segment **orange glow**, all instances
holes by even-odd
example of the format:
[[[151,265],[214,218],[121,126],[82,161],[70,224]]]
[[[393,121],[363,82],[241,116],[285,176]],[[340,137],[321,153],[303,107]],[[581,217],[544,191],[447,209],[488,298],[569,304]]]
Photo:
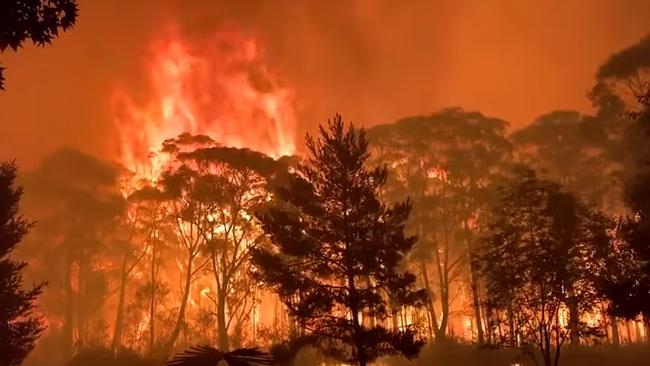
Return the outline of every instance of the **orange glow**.
[[[259,151],[276,158],[294,153],[296,120],[294,108],[294,93],[290,88],[280,85],[277,78],[264,62],[262,50],[256,39],[233,28],[223,28],[209,37],[190,41],[184,38],[176,31],[153,42],[151,55],[146,65],[150,89],[142,99],[139,93],[130,92],[123,88],[116,90],[113,96],[114,121],[120,135],[119,161],[139,176],[154,179],[160,172],[165,163],[165,157],[158,153],[161,143],[184,132],[207,135],[226,146],[244,147]]]

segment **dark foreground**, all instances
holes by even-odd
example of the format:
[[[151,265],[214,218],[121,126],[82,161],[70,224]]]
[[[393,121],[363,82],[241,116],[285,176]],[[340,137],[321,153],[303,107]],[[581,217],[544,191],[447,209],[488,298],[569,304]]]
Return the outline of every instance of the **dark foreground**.
[[[433,345],[424,348],[418,359],[410,361],[402,359],[385,359],[379,364],[383,366],[427,366],[431,365],[458,366],[490,366],[533,365],[530,360],[513,351],[481,349],[473,346],[452,344],[448,345]],[[562,366],[629,366],[650,364],[650,344],[639,344],[637,345],[624,345],[619,347],[605,346],[582,347],[575,349],[565,349],[560,364]],[[160,366],[164,364],[158,361],[144,359],[134,355],[125,354],[116,359],[108,352],[97,350],[80,355],[67,366]],[[311,350],[302,350],[289,366],[312,366],[321,365],[324,360],[320,359]],[[334,362],[328,365],[336,365]]]

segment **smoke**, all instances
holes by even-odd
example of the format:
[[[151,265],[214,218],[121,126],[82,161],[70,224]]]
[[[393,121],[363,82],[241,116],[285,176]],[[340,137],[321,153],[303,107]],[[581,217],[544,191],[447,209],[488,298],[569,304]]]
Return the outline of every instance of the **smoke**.
[[[0,94],[0,158],[16,158],[24,165],[33,166],[46,155],[65,144],[108,159],[116,157],[118,136],[110,111],[110,96],[116,85],[125,84],[145,95],[146,64],[150,41],[164,31],[172,19],[188,38],[212,32],[223,24],[239,26],[257,35],[265,49],[266,58],[283,82],[296,90],[300,108],[298,136],[338,112],[355,123],[366,125],[391,122],[408,115],[428,114],[449,106],[459,106],[508,120],[516,128],[528,123],[536,116],[554,109],[576,109],[582,112],[592,111],[585,93],[592,85],[594,73],[607,55],[636,41],[648,32],[647,16],[650,12],[650,2],[643,0],[614,1],[606,0],[531,1],[415,0],[406,3],[388,0],[279,1],[275,0],[141,0],[135,1],[81,0],[78,24],[46,48],[27,47],[17,52],[0,55],[7,70],[7,91]]]

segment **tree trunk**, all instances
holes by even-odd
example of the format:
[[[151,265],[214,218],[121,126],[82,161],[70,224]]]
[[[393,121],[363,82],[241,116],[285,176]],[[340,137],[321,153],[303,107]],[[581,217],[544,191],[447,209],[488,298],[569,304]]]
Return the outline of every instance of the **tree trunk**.
[[[423,275],[423,280],[426,290],[429,295],[429,300],[426,305],[427,310],[429,313],[431,321],[430,327],[432,332],[431,337],[437,340],[438,338],[438,324],[437,315],[435,311],[435,303],[433,293],[431,289],[430,280],[428,274],[428,270],[427,266],[426,261],[422,261],[421,263]]]
[[[485,343],[482,321],[480,299],[478,277],[472,246],[470,240],[466,239],[465,241],[466,245],[467,257],[469,265],[470,287],[471,287],[472,295],[473,308],[477,332],[478,341],[479,345]],[[466,220],[463,224],[466,231],[469,232],[469,228]]]
[[[351,293],[351,308],[353,324],[355,332],[354,336],[357,350],[357,359],[359,366],[366,366],[367,364],[363,341],[361,338],[361,327],[359,321],[358,301],[356,291],[354,287],[354,282],[352,282]]]
[[[472,262],[473,261],[471,253],[469,254],[470,258],[470,284],[472,292],[473,307],[478,339],[478,344],[483,344],[485,340],[484,339],[484,334],[483,329],[480,303],[480,298],[478,285],[478,281],[476,271]]]
[[[353,327],[353,337],[357,353],[357,361],[360,366],[367,366],[367,361],[364,346],[364,341],[362,338],[362,328],[359,322],[359,301],[359,297],[355,283],[354,275],[351,269],[349,269],[347,274],[347,279],[349,295],[349,309],[352,315]]]
[[[228,351],[229,347],[228,336],[228,332],[226,318],[226,295],[222,289],[219,289],[217,296],[217,324],[218,330],[219,346],[220,350],[224,351]]]
[[[570,299],[568,303],[569,316],[568,323],[570,334],[570,345],[575,346],[579,345],[580,341],[580,337],[578,328],[580,319],[579,318],[579,314],[577,305],[572,293],[570,293]]]
[[[512,305],[509,301],[507,311],[508,320],[509,333],[509,342],[512,347],[516,347],[517,343],[517,331],[516,329],[514,313],[512,307]]]
[[[611,315],[610,316],[610,325],[612,332],[612,344],[617,347],[620,345],[620,338],[618,326],[618,321],[615,316]]]
[[[127,277],[127,267],[128,263],[127,256],[124,257],[122,266],[121,273],[118,304],[116,311],[116,317],[114,329],[114,333],[111,347],[113,352],[117,352],[122,345],[123,323],[124,317],[125,297]]]
[[[156,267],[156,248],[155,243],[152,249],[151,260],[150,276],[151,280],[151,290],[149,306],[149,342],[148,346],[150,355],[153,355],[154,350],[155,338],[155,300],[157,284]]]
[[[447,261],[440,258],[440,251],[435,247],[436,268],[438,273],[438,287],[440,296],[441,310],[441,315],[440,324],[436,329],[436,342],[444,342],[447,337],[447,326],[449,314],[449,286]],[[449,248],[449,244],[445,244],[445,256]],[[447,238],[445,238],[445,242],[447,242]]]
[[[192,270],[192,264],[194,256],[190,253],[188,260],[188,267],[186,273],[184,286],[183,291],[183,295],[181,301],[180,307],[175,325],[164,347],[163,352],[163,356],[169,356],[173,349],[177,340],[184,323],[185,319],[185,313],[189,296],[191,286]]]
[[[399,312],[396,305],[396,301],[392,298],[391,299],[391,315],[392,329],[395,330],[399,330]]]
[[[638,321],[634,319],[633,323],[635,328],[635,339],[637,343],[639,343],[643,341],[643,337],[642,335],[640,326]]]
[[[442,283],[440,287],[441,293],[441,316],[440,325],[438,331],[438,336],[440,341],[447,341],[447,331],[449,315],[450,310],[449,309],[449,291],[448,284],[442,285]]]
[[[73,347],[74,341],[73,337],[74,319],[74,291],[72,287],[72,270],[73,262],[71,255],[67,254],[64,274],[64,287],[66,298],[64,321],[63,328],[63,356],[66,363],[73,355]]]
[[[363,312],[362,315],[363,316],[362,320],[362,324],[367,327],[372,328],[376,327],[376,318],[369,312]],[[372,281],[369,275],[364,277],[365,284],[368,289],[372,288]]]

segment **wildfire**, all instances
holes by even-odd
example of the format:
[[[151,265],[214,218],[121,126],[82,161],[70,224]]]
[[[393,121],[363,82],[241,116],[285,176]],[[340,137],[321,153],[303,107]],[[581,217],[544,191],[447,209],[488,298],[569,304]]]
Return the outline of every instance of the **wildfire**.
[[[207,135],[226,146],[245,147],[262,152],[275,158],[294,153],[296,120],[294,106],[294,94],[290,88],[280,85],[276,76],[265,64],[261,48],[256,39],[234,28],[223,28],[210,36],[199,40],[188,41],[175,31],[152,43],[151,55],[147,64],[149,89],[144,99],[123,88],[116,91],[113,98],[114,120],[120,136],[119,155],[120,162],[141,177],[155,180],[165,163],[165,157],[158,153],[161,143],[184,132]]]

